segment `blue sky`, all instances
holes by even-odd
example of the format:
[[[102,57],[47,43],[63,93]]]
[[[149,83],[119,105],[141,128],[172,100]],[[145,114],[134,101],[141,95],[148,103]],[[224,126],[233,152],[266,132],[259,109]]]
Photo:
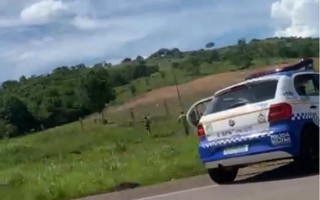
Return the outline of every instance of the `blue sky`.
[[[276,36],[299,36],[306,37],[319,35],[319,15],[318,10],[319,0],[198,0],[0,0],[0,82],[9,79],[17,79],[22,75],[29,75],[47,73],[57,67],[64,65],[68,66],[83,63],[89,65],[99,61],[118,62],[125,57],[147,56],[162,47],[167,48],[177,47],[182,50],[190,50],[203,48],[206,43],[210,41],[215,42],[217,47],[235,43],[238,39],[244,37],[248,40],[255,38],[262,38]]]

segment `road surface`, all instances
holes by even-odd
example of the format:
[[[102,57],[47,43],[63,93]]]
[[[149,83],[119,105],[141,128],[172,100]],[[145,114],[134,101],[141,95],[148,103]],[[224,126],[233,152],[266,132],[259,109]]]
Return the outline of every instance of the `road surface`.
[[[143,187],[105,194],[92,196],[79,199],[77,200],[214,200],[220,200],[319,200],[319,174],[307,174],[296,171],[291,164],[283,163],[270,164],[264,165],[252,166],[252,167],[241,169],[237,179],[234,183],[226,185],[219,185],[215,184],[209,179],[207,175],[203,175],[190,178],[184,179],[147,187]]]

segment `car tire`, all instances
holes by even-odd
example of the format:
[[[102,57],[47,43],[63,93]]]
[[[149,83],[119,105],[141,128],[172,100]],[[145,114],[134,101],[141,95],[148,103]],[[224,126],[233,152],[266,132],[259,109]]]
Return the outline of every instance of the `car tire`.
[[[303,170],[305,172],[318,172],[319,170],[319,136],[318,129],[313,128],[311,127],[307,127],[303,132],[301,138],[300,155],[295,160],[295,162],[299,170]]]
[[[238,168],[232,167],[233,168],[228,168],[220,167],[218,168],[208,169],[208,173],[210,177],[215,183],[219,184],[223,184],[230,183],[234,181],[236,177],[238,172]]]

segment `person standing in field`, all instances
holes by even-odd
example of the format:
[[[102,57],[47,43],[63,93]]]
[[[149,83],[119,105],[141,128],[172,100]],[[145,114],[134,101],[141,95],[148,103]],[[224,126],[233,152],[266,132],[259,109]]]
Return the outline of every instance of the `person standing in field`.
[[[189,135],[189,126],[187,120],[186,113],[185,115],[183,110],[179,116],[178,121],[180,124],[182,121],[182,125],[184,129],[186,135]]]
[[[145,116],[144,121],[145,119],[145,127],[147,131],[147,134],[150,135],[151,133],[151,119],[150,121],[149,117]]]

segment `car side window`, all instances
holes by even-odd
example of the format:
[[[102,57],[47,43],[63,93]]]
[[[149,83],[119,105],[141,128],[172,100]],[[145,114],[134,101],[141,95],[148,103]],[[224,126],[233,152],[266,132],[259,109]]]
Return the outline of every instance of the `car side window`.
[[[318,87],[319,79],[319,75],[313,74],[302,74],[304,75],[299,75],[295,77],[294,81],[294,85],[295,89],[300,96],[318,96],[319,94],[319,85]]]
[[[319,96],[319,74],[314,74],[312,75],[313,77],[315,88],[318,93]]]

